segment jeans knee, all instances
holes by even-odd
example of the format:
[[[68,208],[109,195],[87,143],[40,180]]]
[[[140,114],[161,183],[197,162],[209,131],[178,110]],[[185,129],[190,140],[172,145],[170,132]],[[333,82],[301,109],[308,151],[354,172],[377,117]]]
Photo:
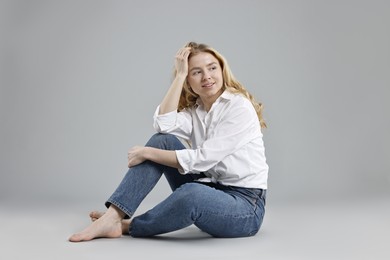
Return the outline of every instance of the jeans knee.
[[[170,142],[171,143],[175,138],[176,137],[170,134],[165,134],[157,133],[153,135],[146,144],[146,146],[151,147],[162,149],[166,149],[166,148]]]
[[[194,183],[185,183],[178,188],[174,191],[176,199],[176,206],[182,210],[183,211],[188,213],[193,211],[196,210],[197,206],[200,201],[198,197],[203,193],[201,189],[203,185],[202,184]]]
[[[178,150],[185,149],[185,147],[182,143],[175,135],[169,134],[155,133],[149,140],[146,144],[146,146],[166,150]]]

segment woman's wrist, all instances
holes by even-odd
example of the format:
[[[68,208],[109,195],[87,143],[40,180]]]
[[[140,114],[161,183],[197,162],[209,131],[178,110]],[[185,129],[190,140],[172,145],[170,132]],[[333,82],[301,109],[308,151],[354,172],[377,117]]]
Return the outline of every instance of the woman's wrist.
[[[152,149],[151,147],[144,147],[143,156],[145,160],[152,160],[152,155],[151,157]]]
[[[176,156],[176,152],[173,150],[165,150],[152,147],[144,147],[143,154],[143,158],[146,160],[152,161],[156,163],[164,165],[175,168],[178,168],[179,166]]]
[[[185,73],[178,73],[177,75],[176,73],[175,79],[181,83],[184,83],[187,77],[187,74]]]

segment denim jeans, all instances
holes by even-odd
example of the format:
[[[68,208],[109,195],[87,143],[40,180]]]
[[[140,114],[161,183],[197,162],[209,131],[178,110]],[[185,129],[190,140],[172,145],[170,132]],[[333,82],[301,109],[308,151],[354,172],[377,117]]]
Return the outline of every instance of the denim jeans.
[[[143,214],[133,218],[130,225],[129,234],[134,237],[147,237],[175,231],[189,226],[193,224],[203,231],[215,237],[242,237],[255,235],[259,230],[263,220],[265,209],[266,190],[226,186],[216,183],[204,183],[195,181],[201,177],[205,177],[200,174],[180,174],[177,169],[166,166],[149,161],[146,161],[138,165],[130,168],[116,190],[106,202],[107,207],[113,204],[125,213],[128,217],[132,217],[138,206],[156,184],[160,178],[164,174],[173,192],[165,199],[153,208]],[[145,146],[168,150],[176,150],[185,149],[184,145],[173,135],[165,134],[154,134]]]

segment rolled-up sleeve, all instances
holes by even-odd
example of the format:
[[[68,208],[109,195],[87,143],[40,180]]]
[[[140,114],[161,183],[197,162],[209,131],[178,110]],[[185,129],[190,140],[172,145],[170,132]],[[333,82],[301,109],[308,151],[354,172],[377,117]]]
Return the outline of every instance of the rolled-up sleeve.
[[[187,111],[177,112],[176,110],[174,111],[159,115],[160,106],[158,106],[155,112],[153,117],[154,121],[153,126],[157,132],[161,133],[172,134],[185,139],[189,141],[192,130],[192,123],[191,114]]]

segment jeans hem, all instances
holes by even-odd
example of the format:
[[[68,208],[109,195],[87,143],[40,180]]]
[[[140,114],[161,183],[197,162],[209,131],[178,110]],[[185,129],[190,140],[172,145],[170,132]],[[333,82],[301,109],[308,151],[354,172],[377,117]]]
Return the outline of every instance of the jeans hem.
[[[125,206],[124,206],[120,203],[114,200],[110,199],[105,203],[105,205],[107,208],[112,204],[118,208],[123,212],[127,215],[126,216],[125,218],[130,218],[132,217],[134,213],[131,211],[127,210]]]

